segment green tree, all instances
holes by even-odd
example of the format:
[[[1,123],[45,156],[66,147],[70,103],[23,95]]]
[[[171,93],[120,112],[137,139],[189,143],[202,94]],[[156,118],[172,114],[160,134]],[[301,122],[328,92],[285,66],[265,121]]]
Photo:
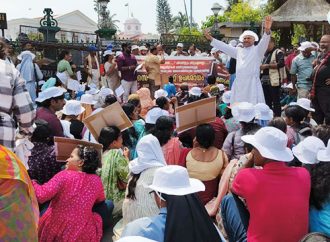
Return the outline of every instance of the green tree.
[[[165,33],[169,33],[172,28],[172,17],[171,10],[169,4],[167,0],[157,0],[157,30],[160,34]]]
[[[184,27],[180,29],[179,34],[184,35],[189,35],[202,36],[203,34],[199,29],[195,27],[191,28],[187,27]]]
[[[178,29],[185,28],[183,27],[188,27],[190,26],[189,21],[187,16],[181,12],[178,12],[178,15],[173,17],[172,19],[173,27],[173,28]]]
[[[261,8],[254,9],[246,2],[241,2],[241,1],[237,3],[232,5],[230,9],[229,9],[222,15],[217,17],[218,23],[225,22],[261,22],[264,16],[264,14]],[[216,16],[212,15],[207,17],[205,22],[202,23],[202,29],[209,28],[213,26],[214,25],[215,17]]]
[[[99,16],[102,16],[101,13],[103,11],[100,5],[97,0],[94,0],[94,11],[98,14],[98,24],[100,28],[107,28],[114,29],[118,29],[117,23],[120,21],[113,18],[117,15],[115,14],[110,15],[110,11],[108,10],[106,10],[104,15],[104,19],[100,19]]]

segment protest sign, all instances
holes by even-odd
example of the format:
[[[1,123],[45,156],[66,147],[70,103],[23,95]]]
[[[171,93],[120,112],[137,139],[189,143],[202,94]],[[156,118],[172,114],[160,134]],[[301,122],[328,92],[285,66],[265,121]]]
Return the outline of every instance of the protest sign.
[[[214,121],[216,117],[216,97],[212,97],[210,98],[204,99],[176,108],[176,129],[178,133],[181,133],[197,126],[200,124],[207,123]]]
[[[95,148],[98,151],[99,155],[99,159],[101,159],[102,151],[103,146],[101,144],[88,142],[86,141],[68,138],[60,137],[54,137],[55,148],[56,160],[60,162],[66,162],[66,161],[70,156],[74,148],[75,148],[79,145],[87,146]]]
[[[114,126],[118,127],[121,131],[123,131],[133,126],[133,125],[123,110],[121,106],[118,102],[116,102],[97,113],[89,116],[85,119],[83,121],[86,126],[89,130],[95,139],[98,140],[99,135],[102,129],[103,128],[107,126]]]

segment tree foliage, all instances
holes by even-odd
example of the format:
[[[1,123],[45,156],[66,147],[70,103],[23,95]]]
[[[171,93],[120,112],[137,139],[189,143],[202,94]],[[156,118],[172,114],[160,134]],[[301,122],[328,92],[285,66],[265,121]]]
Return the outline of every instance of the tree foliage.
[[[189,35],[202,36],[203,34],[199,29],[195,27],[191,28],[187,27],[182,27],[184,28],[181,28],[179,32],[178,33],[178,34],[185,35]]]
[[[250,6],[247,2],[243,2],[239,1],[238,3],[231,5],[231,6],[224,14],[217,17],[217,19],[219,23],[224,22],[261,22],[265,14],[264,13],[261,8],[257,8],[255,9]],[[205,22],[202,23],[202,29],[209,28],[213,26],[214,25],[215,17],[216,16],[212,15],[207,17]]]
[[[185,28],[183,27],[188,27],[190,26],[189,21],[187,16],[181,12],[178,12],[178,15],[173,17],[172,21],[173,25],[173,28],[178,29]]]
[[[110,15],[110,11],[108,10],[106,10],[104,14],[104,18],[102,18],[102,17],[98,19],[98,24],[99,28],[103,28],[118,29],[117,23],[120,21],[113,18],[117,15],[116,14]],[[94,0],[94,11],[99,15],[97,16],[102,16],[101,13],[101,11],[103,11],[100,5],[97,0]]]
[[[168,33],[171,31],[172,27],[172,17],[171,10],[169,4],[167,0],[157,0],[157,30],[160,34],[164,33]]]

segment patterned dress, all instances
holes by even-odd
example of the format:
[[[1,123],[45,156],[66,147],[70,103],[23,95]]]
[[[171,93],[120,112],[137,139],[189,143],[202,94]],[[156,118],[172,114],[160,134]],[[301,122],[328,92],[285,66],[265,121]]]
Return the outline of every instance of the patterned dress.
[[[102,183],[99,177],[94,174],[88,174],[84,172],[66,170],[60,172],[56,175],[47,183],[43,185],[39,185],[35,182],[33,182],[37,198],[39,203],[43,203],[47,201],[51,201],[49,207],[39,220],[39,241],[45,242],[58,241],[100,241],[102,236],[102,220],[99,214],[91,212],[94,204],[99,203],[105,200]]]
[[[33,187],[26,170],[25,167],[16,155],[3,146],[0,145],[0,241],[13,241],[34,242],[38,241],[37,230],[39,215],[38,204],[35,195]]]
[[[116,149],[112,149],[103,154],[102,163],[101,175],[101,179],[103,184],[106,199],[110,199],[114,202],[118,202],[123,199],[124,199],[125,195],[125,190],[120,190],[118,187],[118,182],[123,182],[127,183],[129,170],[128,167],[128,161],[122,154],[120,150]]]

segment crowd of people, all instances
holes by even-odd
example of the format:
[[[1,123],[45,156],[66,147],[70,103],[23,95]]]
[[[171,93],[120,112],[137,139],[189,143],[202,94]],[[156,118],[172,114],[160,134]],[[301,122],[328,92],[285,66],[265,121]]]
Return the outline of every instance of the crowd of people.
[[[258,36],[251,31],[245,31],[239,40],[227,44],[213,38],[207,31],[204,36],[211,41],[211,56],[228,67],[231,85],[218,84],[214,75],[207,76],[204,87],[191,86],[186,83],[176,85],[171,76],[164,84],[160,77],[160,66],[167,60],[161,45],[141,48],[124,43],[121,52],[114,52],[111,47],[103,51],[103,65],[94,46],[90,46],[83,68],[87,76],[87,83],[83,84],[76,77],[76,66],[72,64],[70,51],[62,51],[58,59],[57,74],[41,84],[42,73],[33,60],[35,56],[29,43],[24,45],[24,51],[16,58],[21,62],[16,67],[11,57],[8,43],[0,40],[0,165],[0,241],[100,241],[106,231],[111,231],[114,241],[204,242],[225,241],[288,242],[330,240],[330,35],[323,35],[319,43],[303,42],[290,53],[276,47],[276,41],[271,36],[272,19],[266,16],[263,36],[257,45]],[[216,116],[212,122],[199,124],[183,133],[176,130],[176,108],[212,97],[216,99]],[[120,105],[133,126],[124,130],[114,125],[103,127],[96,138],[82,121],[116,103]],[[61,137],[90,142],[75,147],[65,162],[57,161],[57,147],[53,137]],[[138,66],[135,55],[146,55],[144,65],[148,75],[149,88],[137,86],[136,73]],[[186,53],[180,42],[172,55],[198,55],[198,50],[193,44]],[[92,143],[102,144],[103,149],[101,154]]]

